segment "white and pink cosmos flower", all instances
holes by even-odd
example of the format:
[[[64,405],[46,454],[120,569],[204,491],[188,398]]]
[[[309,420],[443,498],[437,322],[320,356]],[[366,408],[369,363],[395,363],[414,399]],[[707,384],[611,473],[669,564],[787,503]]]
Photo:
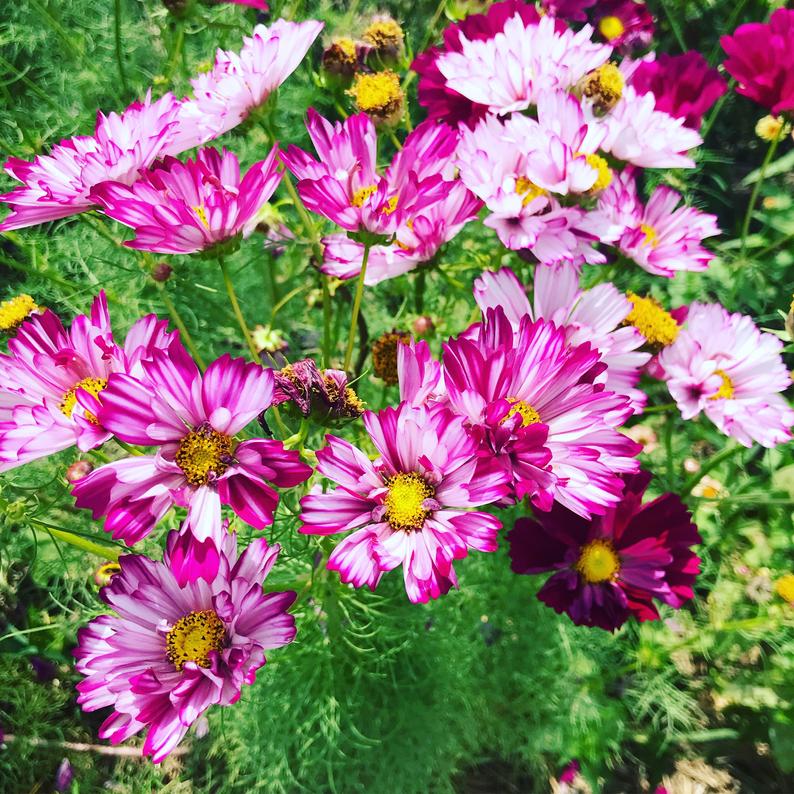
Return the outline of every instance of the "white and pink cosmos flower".
[[[148,92],[143,101],[133,103],[122,113],[98,114],[94,134],[70,138],[53,147],[50,154],[38,156],[31,162],[11,157],[4,166],[8,174],[24,184],[0,196],[0,201],[9,204],[12,211],[0,225],[0,231],[21,228],[81,213],[96,205],[90,194],[92,187],[109,180],[130,184],[137,180],[139,169],[148,167],[158,158],[173,151],[182,102],[169,93],[154,102]]]
[[[99,595],[117,614],[100,616],[78,632],[75,667],[85,678],[77,684],[79,705],[88,712],[109,708],[113,710],[99,728],[99,736],[117,744],[146,729],[142,752],[158,764],[172,752],[192,725],[211,705],[230,706],[240,698],[242,686],[254,684],[257,671],[266,663],[265,651],[290,644],[296,634],[294,618],[286,611],[297,596],[293,591],[263,593],[262,585],[278,556],[279,546],[269,547],[263,538],[256,539],[238,556],[236,535],[225,532],[218,569],[214,575],[184,583],[173,572],[184,552],[185,538],[172,531],[161,563],[140,555],[125,555],[118,560],[121,569]]]
[[[674,342],[661,351],[658,360],[668,387],[684,419],[692,419],[702,412],[723,432],[748,447],[756,442],[768,448],[791,441],[791,428],[794,423],[794,412],[781,393],[791,385],[791,377],[781,357],[783,343],[772,334],[761,332],[748,316],[729,312],[719,304],[694,303],[689,308],[685,324]]]
[[[672,277],[681,270],[700,271],[706,270],[715,255],[702,246],[703,239],[720,234],[716,216],[686,206],[679,207],[682,196],[667,186],[658,186],[645,206],[638,198],[633,168],[628,168],[614,178],[612,184],[599,195],[598,210],[600,214],[610,219],[615,226],[616,248],[651,274]]]
[[[492,460],[477,457],[477,445],[463,427],[463,420],[441,406],[414,407],[402,402],[396,409],[389,407],[377,413],[366,412],[362,419],[379,456],[373,463],[365,452],[338,437],[327,435],[328,446],[318,451],[318,471],[339,486],[324,493],[319,486],[301,500],[302,533],[324,535],[353,531],[334,548],[326,567],[339,572],[342,581],[375,589],[384,573],[402,565],[408,599],[415,603],[439,597],[458,584],[453,562],[466,557],[470,549],[487,552],[497,550],[496,537],[502,523],[491,514],[470,509],[500,500],[507,492],[505,472]]]
[[[600,353],[602,362],[607,365],[605,371],[596,377],[594,382],[601,383],[610,391],[628,397],[633,413],[641,413],[647,401],[647,395],[636,387],[644,367],[652,354],[638,350],[646,341],[635,327],[622,325],[633,308],[631,302],[610,283],[602,283],[588,290],[579,289],[579,274],[571,264],[536,268],[534,276],[533,300],[531,305],[524,287],[510,267],[494,272],[486,272],[474,282],[474,297],[484,315],[489,308],[502,307],[507,318],[517,331],[524,317],[547,320],[564,329],[568,343],[573,346],[588,343]]]
[[[446,197],[449,186],[444,174],[451,180],[452,159],[438,154],[448,148],[449,136],[455,133],[429,122],[417,129],[382,176],[377,170],[377,136],[374,122],[364,113],[353,115],[343,122],[331,123],[310,108],[307,114],[306,126],[320,160],[291,144],[281,156],[286,166],[298,179],[297,190],[307,209],[328,218],[351,234],[362,231],[391,236],[431,205]]]
[[[272,195],[281,179],[276,158],[278,150],[275,146],[265,160],[256,163],[241,177],[239,161],[233,153],[209,148],[199,149],[195,160],[188,159],[184,162],[168,157],[152,169],[141,171],[139,180],[130,186],[117,182],[105,182],[91,190],[91,198],[110,217],[135,230],[135,239],[124,242],[128,247],[161,253],[188,254],[207,250],[238,237],[248,237],[257,225],[258,212]]]
[[[76,444],[80,450],[90,450],[110,439],[111,433],[100,421],[101,396],[113,373],[140,374],[142,362],[175,339],[177,334],[167,332],[167,323],[150,314],[138,320],[127,333],[123,346],[114,340],[105,293],[101,292],[94,300],[89,315],[78,315],[67,331],[58,317],[50,309],[31,315],[8,344],[10,355],[0,354],[0,472],[66,449]]]
[[[510,475],[514,498],[521,499],[527,494],[539,509],[549,510],[555,500],[585,519],[618,503],[624,486],[620,474],[638,471],[636,456],[642,448],[614,429],[633,413],[629,400],[594,382],[605,368],[597,350],[586,343],[575,346],[569,344],[565,328],[543,319],[521,318],[517,331],[501,307],[487,310],[482,326],[448,342],[444,347],[443,362],[444,380],[450,408],[465,418],[467,426],[480,442],[481,453],[497,460]]]
[[[73,489],[77,507],[90,509],[95,519],[105,517],[104,529],[131,546],[150,533],[174,503],[187,507],[186,525],[200,544],[209,576],[217,569],[222,504],[228,505],[243,521],[260,530],[272,523],[279,498],[272,485],[290,488],[306,480],[313,470],[301,462],[296,451],[286,450],[280,441],[265,439],[240,440],[236,437],[258,414],[273,404],[274,372],[226,354],[212,363],[203,375],[178,340],[143,363],[140,378],[119,374],[109,378],[99,417],[104,427],[126,443],[158,448],[156,453],[126,458],[101,466],[76,483]]]
[[[435,61],[448,87],[473,102],[487,107],[491,112],[501,114],[523,110],[535,104],[544,92],[572,89],[583,76],[606,62],[612,52],[612,47],[591,41],[593,30],[588,24],[576,33],[551,17],[545,16],[538,21],[524,21],[519,12],[505,22],[502,31],[487,39],[470,40],[458,30],[459,50],[443,52]]]

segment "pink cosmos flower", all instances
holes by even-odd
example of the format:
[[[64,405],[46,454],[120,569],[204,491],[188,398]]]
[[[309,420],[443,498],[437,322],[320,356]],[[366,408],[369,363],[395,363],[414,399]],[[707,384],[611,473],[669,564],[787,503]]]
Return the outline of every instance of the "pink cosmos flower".
[[[620,251],[650,273],[670,277],[683,270],[700,271],[706,270],[715,255],[701,245],[705,238],[720,234],[716,217],[691,207],[678,207],[682,197],[679,193],[665,186],[657,187],[646,205],[642,205],[637,196],[633,169],[628,168],[616,177],[610,186],[600,194],[598,204],[600,210],[622,229],[616,244]]]
[[[523,316],[516,331],[502,308],[488,309],[481,327],[445,344],[443,358],[444,380],[451,408],[464,417],[481,446],[481,453],[492,457],[510,473],[517,500],[528,494],[536,506],[548,511],[554,499],[583,517],[601,513],[619,500],[623,485],[618,473],[633,473],[638,467],[635,457],[642,448],[613,428],[633,413],[627,399],[593,382],[604,368],[598,353],[587,344],[569,345],[565,329],[545,320]]]
[[[566,612],[574,623],[614,631],[633,616],[640,622],[660,618],[654,599],[678,609],[694,596],[693,586],[700,569],[700,560],[690,547],[700,543],[701,539],[688,511],[677,495],[666,493],[645,505],[641,502],[651,478],[650,473],[641,472],[625,478],[625,491],[620,502],[605,513],[588,521],[558,506],[535,520],[520,518],[508,535],[513,571],[521,575],[555,571],[538,593],[538,598],[559,613]]]
[[[668,387],[684,418],[689,420],[702,412],[723,432],[749,447],[755,441],[767,448],[790,441],[794,412],[781,394],[791,383],[791,378],[780,354],[783,344],[777,337],[760,331],[749,317],[736,313],[731,314],[718,304],[695,303],[690,306],[685,325],[674,342],[659,353],[659,364],[664,372]]]
[[[486,105],[476,103],[449,87],[446,79],[438,67],[438,59],[447,52],[462,52],[462,40],[473,41],[489,39],[503,30],[505,22],[517,14],[527,24],[539,22],[540,17],[535,7],[521,0],[507,0],[492,4],[485,13],[470,15],[458,22],[450,25],[443,31],[443,46],[432,47],[417,56],[410,67],[419,75],[417,88],[419,104],[425,108],[430,119],[438,119],[456,127],[459,121],[471,126],[489,110]]]
[[[650,353],[638,351],[646,341],[636,328],[622,324],[633,308],[631,302],[610,283],[600,284],[588,290],[580,290],[578,270],[570,265],[535,268],[532,306],[524,288],[512,269],[504,268],[494,273],[486,271],[474,283],[474,297],[483,313],[500,306],[516,331],[524,317],[548,320],[564,330],[567,342],[573,346],[588,343],[599,352],[602,362],[607,365],[606,370],[595,378],[595,383],[602,383],[606,389],[629,398],[633,413],[641,413],[648,397],[636,387],[643,368],[651,358]]]
[[[183,120],[192,122],[203,129],[201,144],[236,127],[265,102],[272,92],[282,84],[298,66],[324,26],[322,22],[311,20],[297,23],[279,19],[269,27],[260,24],[255,27],[251,37],[244,37],[244,43],[240,53],[218,49],[212,70],[198,75],[191,81],[195,99],[184,108]]]
[[[237,157],[231,152],[209,148],[199,150],[195,160],[188,159],[184,163],[170,157],[150,170],[142,171],[139,180],[129,187],[119,182],[106,182],[91,190],[91,197],[108,216],[134,229],[135,239],[124,242],[128,247],[162,253],[188,254],[206,250],[239,236],[248,237],[257,224],[257,213],[274,192],[281,178],[276,159],[278,150],[275,146],[265,160],[255,163],[242,178]]]
[[[406,402],[416,407],[429,403],[444,403],[447,399],[443,379],[443,371],[439,362],[434,358],[426,341],[416,341],[412,339],[408,344],[398,343],[397,358],[398,382],[401,401]]]
[[[695,50],[675,56],[662,53],[654,60],[642,60],[631,76],[630,84],[639,95],[653,93],[656,109],[676,118],[681,118],[686,126],[696,130],[700,128],[703,117],[720,97],[727,92],[727,83],[717,70],[709,66],[703,55]]]
[[[211,705],[230,706],[239,699],[243,685],[253,685],[257,670],[266,663],[264,651],[289,644],[295,637],[294,618],[286,611],[297,595],[292,591],[263,593],[262,585],[278,556],[279,546],[269,547],[264,538],[255,539],[238,558],[235,534],[225,533],[221,553],[221,562],[215,575],[185,583],[179,582],[173,570],[184,549],[183,538],[172,531],[161,563],[139,555],[124,555],[119,560],[121,569],[99,595],[117,614],[100,616],[78,632],[76,669],[86,678],[77,684],[79,705],[88,713],[109,707],[114,709],[99,729],[99,736],[117,744],[147,729],[141,754],[151,756],[154,763],[161,763],[183,738],[189,728]]]
[[[739,26],[732,35],[723,36],[720,41],[728,57],[724,62],[725,70],[740,83],[736,91],[767,108],[775,115],[794,109],[794,9],[779,8],[772,14],[768,23],[750,23]]]
[[[83,451],[100,446],[112,436],[98,417],[102,395],[112,373],[139,374],[142,361],[151,357],[155,351],[170,344],[178,335],[166,332],[167,323],[150,314],[136,322],[128,333],[122,347],[113,338],[105,293],[101,292],[93,302],[90,315],[78,315],[67,332],[59,318],[48,309],[31,316],[8,343],[10,355],[0,354],[0,472],[68,448],[75,444]]]
[[[103,396],[100,420],[108,430],[127,443],[159,448],[155,454],[126,458],[95,469],[72,488],[78,507],[91,509],[95,519],[106,517],[104,529],[130,545],[147,536],[174,503],[188,507],[186,524],[198,542],[207,544],[207,570],[213,573],[218,559],[211,551],[222,546],[218,535],[222,504],[229,505],[242,520],[260,530],[272,523],[279,496],[271,486],[292,487],[308,479],[312,469],[301,462],[297,452],[285,449],[280,441],[264,439],[237,440],[235,436],[273,401],[274,372],[225,354],[211,364],[203,376],[179,341],[165,350],[157,351],[142,365],[143,377],[134,378],[121,374],[111,377]]]
[[[450,156],[454,147],[454,134],[449,129],[428,123],[417,128],[383,176],[377,173],[377,137],[374,124],[367,114],[360,113],[347,118],[344,122],[332,124],[310,108],[307,114],[306,126],[320,160],[315,159],[294,145],[289,146],[281,156],[286,166],[298,179],[297,189],[306,208],[328,218],[349,232],[364,230],[378,234],[391,235],[430,205],[444,197],[448,189],[443,172],[448,171],[451,180],[452,162]]]
[[[38,156],[31,162],[11,157],[4,166],[8,174],[24,184],[0,196],[0,201],[10,204],[11,212],[0,225],[0,231],[20,228],[58,219],[86,211],[95,204],[89,194],[93,187],[108,180],[130,184],[137,179],[139,169],[147,167],[166,152],[173,144],[181,102],[169,93],[153,103],[149,92],[143,101],[133,103],[120,115],[98,113],[94,135],[69,138],[53,147],[49,155]]]
[[[439,56],[436,63],[439,70],[446,79],[447,86],[473,102],[487,106],[491,112],[501,114],[523,110],[536,103],[545,91],[572,89],[586,73],[606,63],[612,51],[612,47],[591,42],[592,27],[585,25],[578,33],[561,27],[552,17],[544,16],[537,22],[527,22],[517,13],[506,21],[502,31],[485,40],[471,40],[460,34],[460,51],[448,52]]]
[[[323,494],[319,487],[302,499],[302,533],[325,535],[355,530],[336,545],[328,561],[328,569],[340,571],[342,581],[375,589],[383,573],[402,565],[407,595],[412,602],[426,602],[443,594],[458,583],[452,562],[467,556],[469,549],[494,552],[501,523],[491,514],[469,510],[503,498],[506,492],[505,474],[489,460],[476,458],[477,445],[463,428],[463,421],[442,407],[414,407],[402,402],[399,407],[364,413],[363,422],[380,457],[373,462],[367,454],[342,439],[327,435],[328,446],[318,451],[318,471],[339,486]]]
[[[592,9],[591,16],[593,24],[603,38],[611,45],[624,54],[647,48],[652,42],[655,29],[653,18],[646,4],[640,0],[599,0]]]

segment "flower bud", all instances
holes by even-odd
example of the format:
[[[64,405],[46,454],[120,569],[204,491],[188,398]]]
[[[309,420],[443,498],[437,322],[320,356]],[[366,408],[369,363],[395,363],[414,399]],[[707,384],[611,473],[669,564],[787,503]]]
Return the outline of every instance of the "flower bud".
[[[163,283],[169,280],[173,272],[173,268],[165,262],[158,262],[153,266],[151,274],[153,280],[159,283]]]
[[[436,329],[432,318],[426,315],[422,315],[414,320],[412,327],[414,334],[418,336],[423,336],[431,333]]]

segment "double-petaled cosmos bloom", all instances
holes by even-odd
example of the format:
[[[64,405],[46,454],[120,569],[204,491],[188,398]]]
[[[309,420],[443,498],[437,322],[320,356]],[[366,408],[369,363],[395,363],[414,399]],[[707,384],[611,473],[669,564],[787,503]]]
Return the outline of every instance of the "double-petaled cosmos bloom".
[[[217,50],[213,68],[191,80],[194,98],[184,104],[180,117],[180,123],[194,125],[201,130],[199,142],[204,143],[236,127],[265,102],[273,91],[279,87],[296,69],[323,28],[323,22],[312,20],[297,23],[279,19],[269,27],[260,24],[255,27],[252,36],[244,38],[244,43],[240,52]]]
[[[665,186],[657,187],[645,206],[638,200],[633,169],[627,169],[614,179],[611,185],[600,194],[598,205],[601,212],[612,220],[620,232],[616,248],[651,274],[672,277],[680,270],[704,271],[715,255],[702,246],[703,239],[720,234],[716,217],[688,206],[678,207],[682,197],[679,193]]]
[[[111,434],[98,417],[100,410],[100,397],[113,373],[139,373],[142,360],[148,359],[157,350],[171,343],[173,336],[166,331],[167,323],[150,314],[136,322],[128,333],[122,347],[114,341],[105,295],[103,291],[93,302],[90,314],[76,316],[67,332],[57,316],[49,310],[31,315],[8,344],[10,355],[0,354],[0,472],[77,445],[82,450],[94,449],[109,439]]]
[[[749,447],[755,441],[767,448],[790,441],[794,413],[781,393],[791,385],[791,377],[781,357],[782,342],[772,334],[761,332],[749,317],[736,313],[731,314],[718,304],[693,303],[689,308],[686,321],[674,342],[659,354],[659,363],[670,391],[685,419],[693,418],[702,412],[723,432]]]
[[[471,40],[459,33],[460,50],[444,53],[438,57],[436,64],[448,87],[475,103],[486,106],[491,112],[501,114],[523,110],[535,104],[544,92],[554,90],[568,90],[574,87],[584,75],[605,63],[612,52],[612,47],[591,41],[592,29],[588,24],[576,33],[549,16],[528,23],[517,13],[505,22],[502,30],[486,40]]]
[[[501,307],[487,310],[482,324],[444,346],[443,362],[444,379],[450,407],[465,418],[468,426],[480,443],[481,453],[493,458],[509,472],[514,496],[519,499],[527,494],[540,509],[548,510],[554,499],[584,517],[601,512],[619,500],[623,485],[618,473],[633,473],[639,468],[635,457],[642,448],[614,429],[633,412],[627,398],[610,391],[593,381],[605,368],[597,351],[588,344],[569,345],[565,328],[543,319],[533,320],[528,316],[522,317],[516,330]]]
[[[719,40],[728,57],[724,62],[725,69],[738,83],[737,92],[767,108],[774,114],[794,110],[794,9],[779,8],[772,14],[768,23],[749,23],[739,26],[732,35],[724,36]]]
[[[164,154],[172,151],[181,103],[169,93],[154,103],[148,93],[144,101],[132,103],[122,114],[98,114],[94,135],[69,138],[53,147],[48,155],[38,156],[31,162],[11,157],[5,165],[6,173],[24,184],[1,196],[0,200],[10,205],[12,211],[0,225],[0,231],[20,228],[62,218],[89,210],[95,203],[89,194],[93,187],[109,179],[131,185],[138,177],[139,169],[147,167]]]
[[[393,235],[426,208],[444,197],[449,187],[442,172],[448,171],[450,180],[452,167],[450,140],[454,141],[454,134],[448,129],[428,124],[420,126],[407,140],[404,147],[383,175],[377,172],[377,134],[373,121],[364,113],[353,115],[343,122],[332,124],[310,108],[307,114],[306,126],[319,158],[315,158],[291,144],[281,156],[287,168],[298,178],[297,188],[303,202],[308,209],[328,218],[347,231],[353,233],[365,231],[380,235]],[[446,156],[440,154],[449,148]]]
[[[511,269],[504,268],[497,272],[486,272],[474,282],[474,296],[482,312],[501,306],[516,330],[524,317],[547,320],[564,329],[568,343],[575,346],[587,342],[600,353],[602,361],[608,368],[594,379],[611,391],[628,397],[634,413],[642,412],[648,397],[636,387],[643,368],[651,358],[651,354],[637,350],[647,341],[637,329],[624,323],[633,311],[633,303],[610,283],[600,284],[588,290],[580,290],[578,271],[571,264],[537,268],[534,275],[533,300],[531,304],[520,281]]]
[[[593,24],[603,38],[620,52],[629,54],[634,51],[644,49],[651,44],[654,32],[654,22],[646,4],[640,0],[599,0],[592,9],[591,16]]]
[[[161,253],[184,254],[200,252],[243,236],[249,236],[257,224],[257,213],[274,192],[281,178],[276,157],[278,150],[275,146],[266,159],[256,163],[241,177],[239,161],[233,153],[209,148],[200,149],[195,160],[189,159],[184,162],[168,157],[154,168],[141,172],[139,180],[130,186],[117,182],[105,182],[92,190],[91,197],[108,216],[134,229],[136,238],[125,243],[128,247]]]
[[[117,744],[144,730],[148,731],[141,751],[157,764],[172,752],[191,726],[211,705],[230,706],[239,699],[243,685],[253,685],[257,670],[265,664],[265,651],[289,644],[295,636],[294,618],[286,611],[297,595],[292,591],[263,593],[262,585],[278,556],[279,546],[270,547],[262,537],[253,541],[238,558],[236,536],[226,532],[216,575],[182,584],[173,571],[184,551],[184,539],[172,531],[161,563],[139,555],[125,555],[118,560],[121,569],[99,595],[117,614],[100,616],[78,632],[77,669],[85,678],[78,685],[78,702],[86,712],[112,707],[113,711],[99,729],[99,736]]]
[[[621,501],[604,514],[588,521],[556,505],[550,513],[539,515],[537,521],[524,518],[518,520],[508,536],[513,571],[522,575],[556,571],[539,592],[538,598],[559,613],[566,612],[574,623],[614,631],[633,616],[640,621],[660,619],[654,599],[678,609],[693,596],[693,586],[700,568],[698,556],[689,548],[700,543],[701,539],[688,511],[677,495],[666,493],[645,505],[641,502],[651,478],[649,473],[642,472],[625,478],[625,490]]]
[[[312,468],[300,462],[297,451],[286,450],[280,441],[265,439],[238,440],[234,437],[260,413],[272,404],[274,383],[272,370],[225,355],[212,363],[203,375],[178,340],[142,364],[143,374],[139,379],[120,374],[110,378],[103,396],[100,420],[105,428],[127,443],[159,448],[155,455],[141,455],[116,461],[96,469],[73,487],[77,506],[90,509],[95,519],[105,517],[105,530],[131,545],[147,535],[174,503],[187,506],[186,526],[203,546],[209,573],[217,568],[222,504],[229,505],[242,520],[259,530],[272,523],[279,496],[271,486],[292,487],[308,479]]]
[[[318,451],[318,471],[339,486],[323,494],[319,487],[302,499],[302,533],[326,535],[354,530],[333,549],[327,568],[339,571],[342,581],[375,589],[383,573],[402,565],[407,595],[415,603],[438,597],[458,584],[453,562],[467,556],[469,550],[494,551],[501,522],[491,514],[469,510],[500,499],[507,493],[505,474],[493,461],[476,457],[477,445],[465,430],[462,421],[441,406],[413,407],[403,402],[396,409],[389,407],[376,414],[367,411],[362,419],[379,456],[373,463],[366,453],[342,439],[327,435],[328,446]]]
[[[714,104],[727,90],[727,83],[717,69],[710,67],[702,54],[696,51],[690,51],[680,55],[659,54],[654,60],[642,60],[632,74],[629,83],[639,95],[653,93],[656,109],[683,120],[685,125],[693,129],[699,129],[704,116]]]

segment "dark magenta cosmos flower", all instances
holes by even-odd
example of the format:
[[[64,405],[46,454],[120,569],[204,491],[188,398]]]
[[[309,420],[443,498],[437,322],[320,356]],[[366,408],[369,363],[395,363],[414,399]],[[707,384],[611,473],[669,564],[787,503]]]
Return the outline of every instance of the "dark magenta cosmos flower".
[[[693,597],[693,584],[700,569],[699,558],[689,548],[700,543],[701,539],[688,511],[677,495],[666,493],[643,505],[641,500],[652,476],[648,471],[625,477],[625,491],[621,502],[588,521],[558,505],[535,521],[528,518],[519,519],[508,536],[513,571],[522,574],[556,571],[539,592],[538,598],[559,613],[566,612],[576,625],[596,626],[612,632],[633,616],[642,621],[659,619],[654,599],[678,608]]]
[[[677,118],[683,118],[687,127],[699,129],[704,115],[727,90],[727,83],[717,70],[709,66],[703,55],[695,50],[676,56],[660,54],[655,61],[642,61],[634,72],[630,82],[638,94],[653,93],[657,109]]]
[[[728,73],[738,81],[737,92],[770,109],[774,115],[794,108],[794,10],[780,8],[773,13],[768,23],[750,23],[739,26],[732,35],[723,36],[720,41],[728,57],[723,64]]]
[[[632,0],[602,0],[595,5],[591,15],[593,24],[603,38],[622,53],[629,54],[634,51],[644,49],[651,44],[654,33],[654,20],[645,3]]]

